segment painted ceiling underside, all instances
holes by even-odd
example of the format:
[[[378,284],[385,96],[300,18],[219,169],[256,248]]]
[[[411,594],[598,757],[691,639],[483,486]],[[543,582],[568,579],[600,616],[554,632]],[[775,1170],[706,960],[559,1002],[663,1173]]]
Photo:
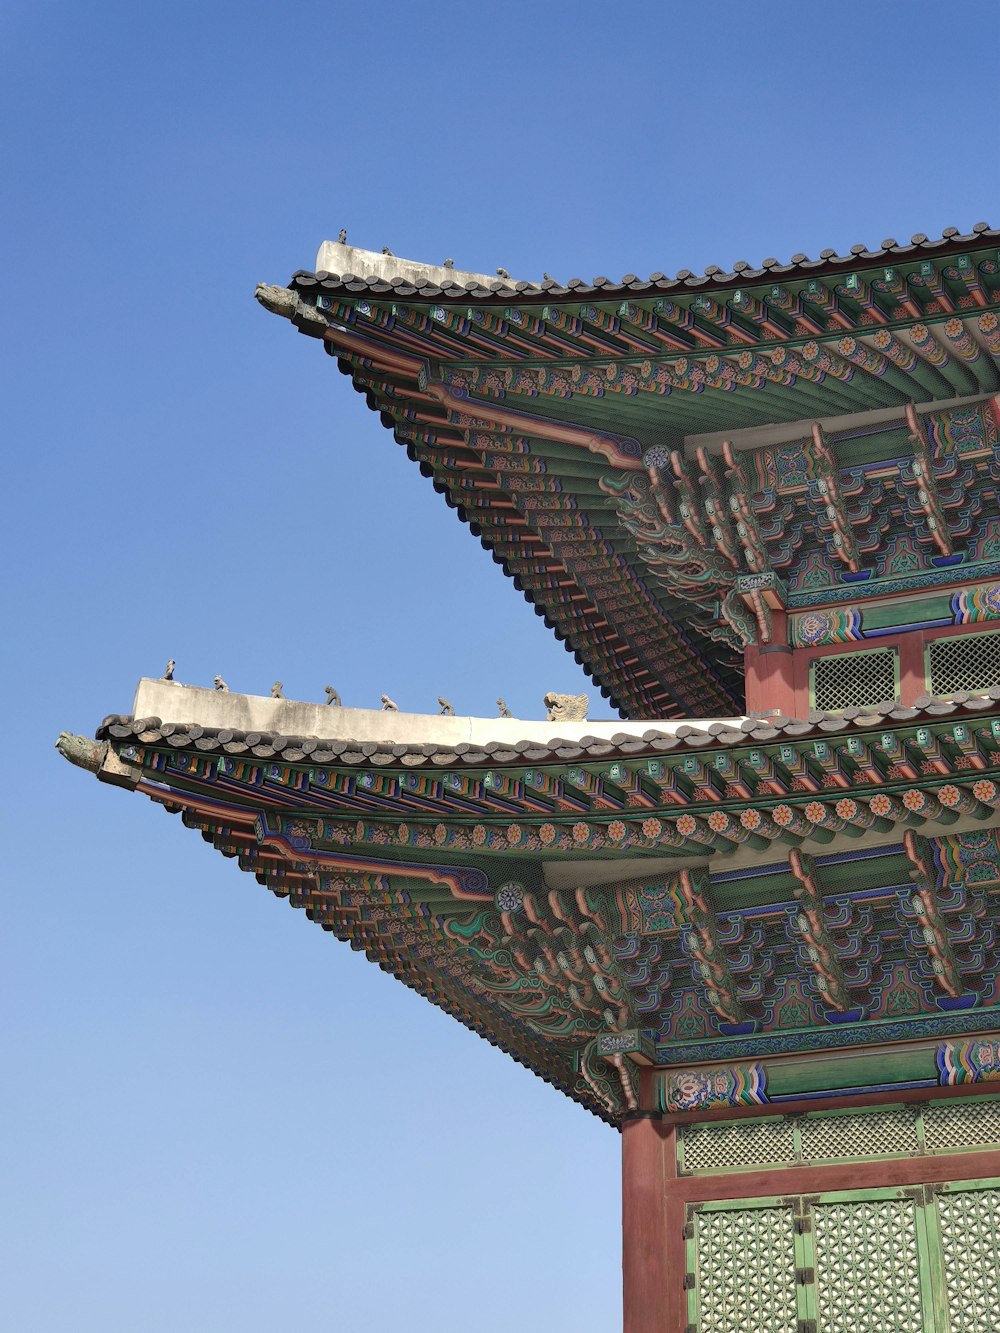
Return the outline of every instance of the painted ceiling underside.
[[[289,288],[260,288],[259,300],[323,344],[383,421],[625,716],[640,718],[731,714],[742,712],[741,650],[768,639],[770,610],[876,597],[930,584],[950,589],[1000,572],[1000,537],[995,494],[1000,348],[998,235],[981,226],[972,233],[821,258],[724,273],[558,284],[416,282],[329,272],[297,272]]]
[[[672,1067],[987,1032],[998,1022],[997,931],[1000,908],[1000,690],[993,695],[777,726],[749,719],[745,729],[640,731],[611,738],[451,746],[343,741],[115,716],[107,719],[81,762],[159,802],[273,892],[600,1116],[616,1124],[635,1094],[627,1062],[611,1066],[598,1052],[599,1039],[639,1030],[658,1064]],[[178,708],[213,696],[184,688]]]

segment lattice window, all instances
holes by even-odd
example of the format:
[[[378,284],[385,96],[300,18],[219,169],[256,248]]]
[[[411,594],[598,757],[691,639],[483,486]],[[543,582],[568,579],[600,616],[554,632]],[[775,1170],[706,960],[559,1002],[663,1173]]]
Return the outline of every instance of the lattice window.
[[[902,1106],[871,1112],[860,1112],[852,1115],[804,1117],[800,1123],[802,1158],[808,1162],[841,1158],[915,1153],[919,1150],[914,1112],[910,1107]]]
[[[995,1187],[942,1193],[936,1198],[949,1306],[951,1333],[980,1333],[1000,1327],[1000,1292],[997,1285],[997,1272],[1000,1267],[1000,1192]]]
[[[680,1130],[684,1170],[691,1171],[725,1168],[734,1169],[754,1165],[791,1162],[795,1160],[794,1131],[792,1121],[783,1119],[771,1121],[741,1121],[685,1125]]]
[[[882,1199],[816,1205],[814,1213],[818,1305],[821,1329],[867,1333],[924,1333],[915,1204],[912,1200]]]
[[[940,1101],[917,1105],[898,1105],[845,1113],[800,1115],[776,1118],[688,1124],[678,1127],[681,1172],[735,1170],[757,1166],[872,1158],[993,1145],[1000,1141],[1000,1098],[965,1101]]]
[[[898,656],[894,649],[880,649],[872,651],[857,651],[846,654],[816,658],[812,664],[813,703],[816,709],[824,711],[837,711],[850,707],[863,707],[896,699],[898,692]]]
[[[929,1150],[970,1147],[982,1145],[993,1145],[1000,1140],[1000,1100],[940,1102],[928,1104],[923,1112],[925,1144]]]
[[[706,1212],[697,1218],[697,1237],[699,1316],[697,1326],[700,1333],[731,1333],[737,1329],[753,1329],[755,1333],[797,1333],[798,1320],[793,1212],[787,1207],[765,1207]]]
[[[946,696],[962,691],[984,692],[1000,683],[1000,630],[988,633],[950,637],[933,641],[928,645],[929,689],[933,695]]]

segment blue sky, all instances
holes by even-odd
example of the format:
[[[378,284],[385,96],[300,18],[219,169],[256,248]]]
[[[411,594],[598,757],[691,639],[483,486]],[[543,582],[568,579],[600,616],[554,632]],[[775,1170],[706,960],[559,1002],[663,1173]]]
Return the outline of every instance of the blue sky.
[[[51,747],[61,728],[90,734],[106,712],[128,710],[135,681],[175,657],[181,680],[262,693],[280,676],[290,697],[319,699],[330,681],[349,704],[370,706],[386,691],[406,710],[431,711],[442,693],[462,712],[491,714],[498,693],[523,717],[541,717],[544,691],[588,688],[582,673],[315,345],[254,305],[255,282],[283,282],[344,225],[356,245],[526,278],[704,268],[1000,219],[995,129],[1000,103],[988,10],[967,3],[503,3],[91,3],[9,0],[0,16],[5,458],[5,889],[0,988],[4,1123],[0,1144],[0,1323],[21,1333],[356,1331],[612,1330],[619,1322],[618,1136],[270,896],[159,810],[68,767]]]

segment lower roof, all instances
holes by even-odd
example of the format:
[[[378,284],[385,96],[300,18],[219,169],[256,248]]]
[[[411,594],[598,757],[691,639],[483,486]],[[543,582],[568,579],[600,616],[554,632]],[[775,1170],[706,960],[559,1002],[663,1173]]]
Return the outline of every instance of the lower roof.
[[[537,738],[540,724],[506,723],[536,733],[517,742],[484,740],[494,722],[370,713],[143,681],[134,717],[108,717],[94,742],[63,736],[59,748],[75,762],[162,805],[279,896],[609,1122],[616,1124],[635,1103],[636,1057],[670,1067],[749,1061],[958,1036],[996,1028],[1000,1015],[996,960],[1000,938],[1000,696],[926,701],[918,708],[792,723],[719,722],[713,731],[673,726],[607,735],[610,724],[578,724],[568,736]],[[308,721],[318,734],[289,733]]]

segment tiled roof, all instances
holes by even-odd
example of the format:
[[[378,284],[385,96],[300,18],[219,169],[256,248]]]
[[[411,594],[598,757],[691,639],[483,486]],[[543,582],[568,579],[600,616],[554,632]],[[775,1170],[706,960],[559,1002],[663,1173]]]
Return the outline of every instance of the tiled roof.
[[[980,223],[971,230],[822,254],[690,274],[519,283],[368,252],[335,241],[322,244],[314,273],[300,272],[287,289],[261,286],[260,303],[321,343],[357,391],[624,717],[646,720],[743,712],[744,648],[769,640],[766,615],[743,579],[765,571],[776,579],[767,606],[796,610],[899,593],[888,566],[894,542],[918,544],[912,588],[971,581],[986,527],[991,481],[1000,399],[994,399],[1000,355],[1000,233]],[[953,412],[972,407],[984,448],[956,456]],[[942,491],[935,478],[952,478],[957,464],[964,478]],[[946,568],[932,563],[961,551],[969,557]],[[833,511],[817,498],[825,485],[836,500]],[[917,474],[936,483],[915,488]]]
[[[717,287],[795,275],[805,277],[888,260],[910,260],[926,255],[946,254],[989,240],[1000,240],[1000,232],[985,222],[977,222],[968,234],[949,226],[935,239],[918,232],[906,243],[889,237],[873,248],[861,243],[851,246],[846,255],[825,248],[816,259],[798,252],[785,262],[769,256],[757,266],[737,260],[729,271],[711,264],[700,275],[683,268],[672,278],[658,271],[644,278],[628,273],[617,281],[602,275],[589,280],[574,277],[563,284],[551,278],[536,283],[499,278],[487,285],[478,282],[428,283],[419,286],[405,278],[386,279],[381,277],[300,270],[293,275],[290,286],[303,292],[320,287],[327,290],[455,300],[526,299],[614,297],[624,293],[652,294],[692,288]]]
[[[352,740],[294,736],[161,722],[157,717],[136,718],[110,714],[96,731],[97,740],[140,740],[145,744],[165,743],[173,747],[264,758],[280,755],[285,761],[348,766],[469,767],[578,760],[593,760],[661,753],[678,749],[701,750],[771,742],[780,738],[794,739],[870,729],[889,723],[905,723],[981,713],[995,709],[1000,701],[1000,686],[983,695],[960,693],[947,699],[923,695],[912,708],[890,701],[835,713],[813,712],[804,720],[783,717],[747,718],[739,729],[717,722],[706,729],[684,724],[669,733],[652,727],[639,732],[618,732],[610,737],[584,736],[576,740],[555,737],[545,743],[535,740],[489,742],[481,746],[463,743],[446,748],[439,744],[392,744],[356,738]]]

